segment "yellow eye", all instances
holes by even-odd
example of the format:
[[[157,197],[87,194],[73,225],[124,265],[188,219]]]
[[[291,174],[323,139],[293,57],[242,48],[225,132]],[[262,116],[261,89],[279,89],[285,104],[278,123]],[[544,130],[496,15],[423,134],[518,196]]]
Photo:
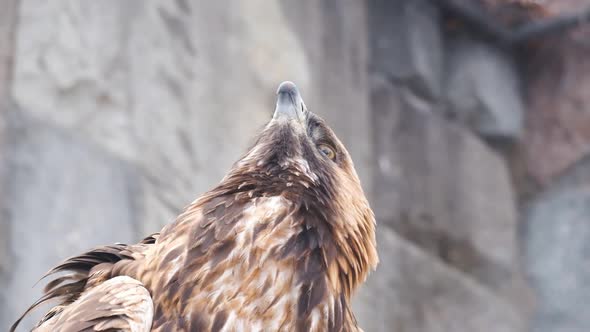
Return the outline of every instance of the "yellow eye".
[[[318,145],[318,148],[321,153],[331,160],[334,160],[336,156],[334,149],[329,146],[325,144],[322,144]]]

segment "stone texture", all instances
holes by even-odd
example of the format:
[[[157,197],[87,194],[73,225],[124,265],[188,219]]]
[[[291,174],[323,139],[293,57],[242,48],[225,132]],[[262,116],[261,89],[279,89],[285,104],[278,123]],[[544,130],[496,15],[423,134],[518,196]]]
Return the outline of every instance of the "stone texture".
[[[580,9],[585,7],[590,6],[590,0],[543,0],[543,6],[546,10],[548,12],[553,16],[563,14],[569,14],[574,13]]]
[[[183,206],[216,183],[252,140],[255,133],[269,118],[274,106],[274,90],[282,80],[292,80],[298,85],[311,108],[328,119],[350,148],[361,169],[361,176],[368,183],[369,145],[366,132],[369,121],[366,85],[364,79],[366,43],[363,6],[350,0],[345,6],[327,2],[320,4],[310,1],[297,6],[301,12],[294,11],[277,2],[255,1],[244,2],[176,1],[56,1],[40,4],[36,1],[24,0],[21,8],[15,76],[14,97],[19,107],[35,118],[69,130],[84,132],[89,139],[116,155],[137,165],[144,175],[145,207],[141,232],[153,232],[171,220]],[[302,27],[300,14],[314,13],[306,18],[307,24]],[[341,113],[354,108],[352,117],[340,117]],[[312,78],[312,72],[323,73]]]
[[[557,180],[544,192],[536,197],[527,207],[524,214],[525,224],[523,236],[527,269],[538,295],[538,311],[533,322],[533,332],[558,331],[578,332],[590,330],[590,310],[587,305],[590,300],[590,231],[590,158],[586,157]]]
[[[535,115],[527,118],[527,132],[523,143],[527,168],[530,177],[541,185],[546,185],[568,168],[590,152],[590,93],[590,64],[587,41],[590,40],[590,26],[584,24],[582,27],[544,40],[529,51],[530,56],[526,64],[528,85],[527,90],[530,113]],[[548,1],[549,9],[556,14],[570,13],[578,9],[583,1]]]
[[[517,215],[509,175],[502,160],[466,130],[446,122],[430,110],[430,105],[421,103],[407,88],[393,86],[385,80],[375,78],[373,86],[374,129],[375,139],[374,152],[376,156],[373,206],[382,226],[386,225],[393,228],[404,237],[453,267],[471,276],[526,314],[530,304],[529,294],[519,269],[519,254],[516,239]]]
[[[0,187],[6,177],[7,172],[2,162],[6,155],[7,148],[6,135],[6,124],[3,116],[7,111],[10,105],[9,93],[12,79],[11,71],[12,67],[14,48],[14,35],[16,28],[17,0],[0,0],[0,103]],[[9,277],[9,268],[12,263],[10,252],[11,241],[10,236],[10,224],[6,217],[6,200],[8,196],[4,191],[0,191],[0,285],[3,285]],[[0,296],[0,312],[4,311],[6,304]],[[0,327],[4,326],[0,318]]]
[[[368,282],[355,299],[354,308],[362,328],[366,331],[377,332],[426,332],[503,332],[526,331],[526,321],[514,311],[512,307],[492,292],[471,279],[399,237],[390,227],[381,223],[379,226],[378,239],[381,264],[377,272],[370,276]]]
[[[517,141],[523,134],[524,103],[521,94],[521,86],[516,65],[510,54],[491,45],[485,43],[464,38],[459,38],[448,45],[449,51],[446,76],[447,116],[469,128],[486,139]]]
[[[1,101],[6,98],[11,77],[11,71],[13,59],[14,43],[14,34],[16,29],[17,0],[0,0],[0,8],[3,8],[0,12],[0,92]]]
[[[441,38],[439,12],[425,0],[400,0],[396,1],[380,0],[373,0],[369,2],[370,28],[372,60],[370,65],[371,71],[385,75],[391,80],[401,82],[412,88],[417,95],[431,99],[437,99],[441,94],[442,71],[443,61],[443,47]]]
[[[115,236],[119,242],[138,241],[135,208],[138,197],[137,191],[138,176],[125,164],[84,143],[78,142],[69,135],[21,119],[10,123],[9,148],[5,167],[10,175],[3,190],[7,200],[4,204],[10,228],[11,258],[10,274],[0,293],[5,305],[0,311],[0,326],[6,327],[35,300],[39,297],[40,290],[32,287],[52,266],[75,253],[79,253],[101,244],[113,243]]]
[[[268,118],[272,110],[274,91],[279,81],[289,78],[305,88],[309,82],[305,56],[294,34],[279,24],[283,18],[278,4],[265,5],[264,16],[259,9],[264,4],[197,1],[186,2],[150,1],[54,1],[41,4],[36,1],[22,1],[15,76],[14,98],[21,109],[37,119],[70,130],[86,133],[87,138],[118,156],[137,165],[144,174],[145,199],[142,232],[156,231],[178,213],[181,207],[220,180],[227,169],[246,147],[254,133]],[[282,52],[288,48],[295,52]],[[235,10],[226,10],[233,5]]]

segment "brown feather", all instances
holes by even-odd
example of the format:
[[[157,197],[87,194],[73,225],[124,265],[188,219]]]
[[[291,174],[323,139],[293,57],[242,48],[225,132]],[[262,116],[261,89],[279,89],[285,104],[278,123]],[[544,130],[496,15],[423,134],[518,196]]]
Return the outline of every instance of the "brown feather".
[[[378,262],[375,244],[375,221],[347,151],[324,121],[312,113],[305,110],[305,119],[298,122],[272,120],[261,133],[253,147],[235,164],[219,185],[188,206],[175,222],[163,228],[161,232],[133,245],[120,244],[98,248],[67,260],[48,273],[69,272],[48,283],[43,296],[25,314],[44,301],[58,298],[59,304],[50,311],[40,323],[39,328],[72,326],[77,328],[118,329],[137,321],[145,322],[149,319],[152,331],[177,330],[182,331],[271,330],[302,331],[359,331],[350,306],[351,296]],[[143,295],[136,301],[100,302],[99,295],[112,294],[110,283],[124,275],[127,282],[119,285]],[[146,292],[153,307],[153,318],[145,311],[141,319],[134,316],[132,304],[147,303]],[[327,144],[335,149],[335,157],[332,161],[318,151],[317,144]],[[91,308],[105,310],[98,317],[90,313]]]

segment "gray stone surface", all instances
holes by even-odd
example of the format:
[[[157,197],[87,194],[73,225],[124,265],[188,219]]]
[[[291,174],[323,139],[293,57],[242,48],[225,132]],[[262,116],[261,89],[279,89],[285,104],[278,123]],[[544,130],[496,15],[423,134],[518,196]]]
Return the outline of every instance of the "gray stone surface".
[[[448,45],[449,53],[447,57],[446,92],[447,102],[447,115],[485,138],[492,139],[508,139],[514,141],[523,136],[524,106],[518,69],[510,54],[484,42],[460,38]]]
[[[14,48],[14,38],[17,9],[18,4],[17,0],[0,0],[0,8],[3,8],[0,12],[0,92],[0,97],[3,101],[8,91],[8,85],[10,82]]]
[[[526,331],[526,321],[508,304],[491,291],[460,272],[450,267],[401,238],[388,225],[380,224],[378,235],[379,250],[381,262],[378,272],[369,277],[369,281],[355,298],[354,309],[364,330],[374,332],[474,332],[503,332]]]
[[[399,0],[395,1],[381,0],[369,0],[371,48],[372,58],[370,67],[372,71],[387,75],[389,79],[403,83],[413,90],[417,95],[431,100],[440,97],[444,56],[444,50],[440,28],[440,16],[437,9],[427,1],[419,0]]]
[[[544,192],[536,197],[527,207],[524,214],[525,224],[523,235],[527,270],[538,295],[539,308],[534,320],[533,331],[539,332],[558,331],[578,332],[590,330],[590,309],[587,304],[590,303],[590,234],[590,158],[587,157],[561,177]]]
[[[40,127],[29,122],[21,122],[9,131],[9,148],[5,167],[10,175],[5,181],[3,192],[6,198],[4,216],[10,224],[11,263],[9,269],[11,274],[0,290],[3,306],[0,310],[0,326],[5,330],[40,294],[40,288],[32,288],[42,275],[59,262],[75,253],[80,253],[97,245],[113,243],[115,236],[121,242],[137,241],[135,207],[139,197],[137,191],[138,176],[125,164],[106,155],[94,147],[76,141],[73,137],[52,129]]]
[[[375,138],[374,152],[376,156],[373,206],[381,224],[390,226],[404,237],[453,267],[471,276],[521,310],[526,313],[530,303],[529,293],[521,274],[516,236],[517,224],[517,213],[508,171],[502,159],[493,152],[468,131],[446,121],[431,111],[431,106],[420,102],[408,88],[393,86],[386,81],[375,77],[373,87],[374,128]]]
[[[6,139],[6,124],[3,116],[10,105],[9,93],[11,85],[11,73],[14,49],[14,37],[17,12],[17,0],[0,0],[0,189],[7,173],[3,165],[3,161],[6,155],[7,148]],[[6,217],[6,200],[8,196],[4,191],[0,190],[0,285],[3,285],[10,276],[9,269],[12,262],[11,256],[9,255],[11,242],[10,235],[10,224]],[[3,298],[0,297],[0,313],[6,305]],[[4,328],[2,319],[0,317],[0,329]]]
[[[19,107],[36,119],[73,131],[84,131],[88,139],[123,159],[138,165],[145,177],[143,184],[145,192],[143,232],[154,232],[175,216],[181,208],[220,180],[226,171],[250,143],[255,133],[269,118],[274,106],[274,90],[282,80],[292,80],[299,86],[311,109],[327,118],[350,148],[360,168],[361,177],[369,184],[368,112],[365,65],[366,42],[363,5],[350,1],[345,5],[309,2],[299,4],[297,12],[276,2],[256,1],[232,3],[225,1],[99,1],[59,1],[43,2],[24,0],[21,7],[14,89],[14,97]],[[307,31],[301,27],[304,13]],[[352,113],[352,117],[341,117],[342,112]]]
[[[68,130],[83,132],[88,139],[119,157],[138,165],[145,177],[143,183],[145,194],[142,233],[156,231],[173,217],[198,194],[215,184],[249,143],[254,133],[268,118],[273,109],[274,89],[281,80],[292,79],[305,90],[310,80],[305,56],[296,36],[281,23],[284,19],[278,4],[265,4],[261,2],[237,3],[201,1],[178,2],[158,1],[60,1],[42,2],[24,0],[21,6],[13,95],[19,107],[34,118]]]

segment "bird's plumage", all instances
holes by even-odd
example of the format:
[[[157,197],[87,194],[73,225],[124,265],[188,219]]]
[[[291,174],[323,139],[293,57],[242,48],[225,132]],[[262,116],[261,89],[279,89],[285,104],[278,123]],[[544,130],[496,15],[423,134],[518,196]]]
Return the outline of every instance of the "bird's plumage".
[[[138,280],[125,276],[119,276],[109,279],[81,293],[79,297],[72,303],[64,307],[60,313],[47,318],[36,330],[40,332],[69,331],[132,331],[137,332],[150,330],[153,318],[153,302],[149,292]]]
[[[126,331],[160,331],[353,331],[359,330],[350,306],[350,296],[377,263],[375,244],[375,222],[350,158],[344,147],[324,121],[306,109],[295,87],[281,87],[275,115],[258,137],[256,143],[232,168],[219,185],[190,204],[174,222],[138,244],[101,247],[66,261],[51,272],[69,271],[70,274],[50,282],[41,301],[57,298],[61,302],[39,323],[38,331],[54,330],[67,331],[107,331],[112,327]],[[336,153],[330,160],[316,148],[320,144],[328,145]],[[129,298],[117,296],[113,291],[129,294]],[[282,112],[284,105],[294,108]]]

